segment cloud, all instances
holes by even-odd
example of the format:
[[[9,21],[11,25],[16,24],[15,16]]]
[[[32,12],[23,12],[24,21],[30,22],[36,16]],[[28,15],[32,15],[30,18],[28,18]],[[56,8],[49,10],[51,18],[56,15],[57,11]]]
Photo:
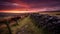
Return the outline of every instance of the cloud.
[[[38,8],[49,7],[59,7],[60,6],[60,2],[46,2],[42,3],[38,3],[32,4],[29,6],[32,8]]]
[[[4,10],[8,9],[6,10],[13,9],[21,9],[26,7],[20,5],[20,4],[15,3],[5,2],[0,2],[0,10]]]
[[[0,4],[0,10],[4,10],[17,9],[25,9],[29,10],[27,9],[31,10],[35,9],[36,10],[37,9],[48,8],[48,9],[54,7],[59,7],[58,9],[60,9],[60,5],[60,0],[0,0],[1,1]],[[56,9],[55,8],[55,10],[56,10]]]
[[[54,2],[60,2],[60,0],[19,0],[21,1],[28,4],[33,4],[40,3],[44,3],[51,2],[49,3]]]
[[[60,7],[60,0],[20,0],[21,2],[26,3],[29,7],[29,9],[33,10],[31,9],[35,9],[36,11],[36,9],[47,8],[48,7],[49,8],[56,7]]]

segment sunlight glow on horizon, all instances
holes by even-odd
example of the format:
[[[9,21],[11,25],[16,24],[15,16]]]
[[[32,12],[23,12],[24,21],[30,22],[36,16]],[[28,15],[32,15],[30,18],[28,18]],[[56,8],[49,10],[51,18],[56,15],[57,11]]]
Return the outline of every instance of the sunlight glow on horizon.
[[[47,8],[37,9],[25,10],[17,10],[19,9],[15,10],[3,10],[1,11],[0,9],[0,12],[5,13],[36,13],[41,12],[48,11],[52,12],[50,11],[55,11],[60,10],[60,8],[56,7],[52,7],[54,8]]]
[[[7,13],[28,13],[37,12],[35,11],[2,11],[0,12]]]

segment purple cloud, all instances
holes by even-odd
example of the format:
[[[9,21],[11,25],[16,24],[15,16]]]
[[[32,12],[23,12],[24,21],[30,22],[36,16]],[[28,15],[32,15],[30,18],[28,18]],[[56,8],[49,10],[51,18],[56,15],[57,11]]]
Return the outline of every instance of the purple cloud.
[[[28,7],[23,7],[25,6],[20,5],[20,3],[19,4],[17,3],[12,3],[12,1],[15,1],[13,0],[0,0],[1,1],[0,4],[0,10],[13,9],[17,8],[21,9],[22,8],[28,8],[30,10],[35,10],[39,9],[37,10],[44,9],[45,11],[45,7],[47,11],[47,9],[52,10],[60,10],[60,4],[60,0],[16,0],[18,1],[15,0],[16,2],[23,2],[21,3],[25,5],[26,3]],[[58,6],[59,8],[57,8]]]

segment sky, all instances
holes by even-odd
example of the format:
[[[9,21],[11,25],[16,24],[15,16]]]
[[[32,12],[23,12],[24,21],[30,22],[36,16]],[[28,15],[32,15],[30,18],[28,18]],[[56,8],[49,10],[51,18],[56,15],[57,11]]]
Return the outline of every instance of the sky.
[[[3,12],[7,10],[12,12],[13,11],[51,11],[60,10],[60,0],[0,0],[0,12]]]

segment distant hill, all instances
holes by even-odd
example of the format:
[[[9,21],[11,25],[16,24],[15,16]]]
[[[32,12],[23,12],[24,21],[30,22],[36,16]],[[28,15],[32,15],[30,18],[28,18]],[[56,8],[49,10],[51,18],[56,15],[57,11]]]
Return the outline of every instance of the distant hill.
[[[0,17],[11,16],[20,16],[25,14],[19,13],[0,13]]]
[[[27,14],[25,13],[6,13],[0,12],[0,17],[9,16],[19,16]],[[45,14],[57,15],[60,15],[60,11],[40,11],[36,12],[32,12],[32,13],[36,13]],[[30,12],[29,11],[29,13],[30,13]]]

